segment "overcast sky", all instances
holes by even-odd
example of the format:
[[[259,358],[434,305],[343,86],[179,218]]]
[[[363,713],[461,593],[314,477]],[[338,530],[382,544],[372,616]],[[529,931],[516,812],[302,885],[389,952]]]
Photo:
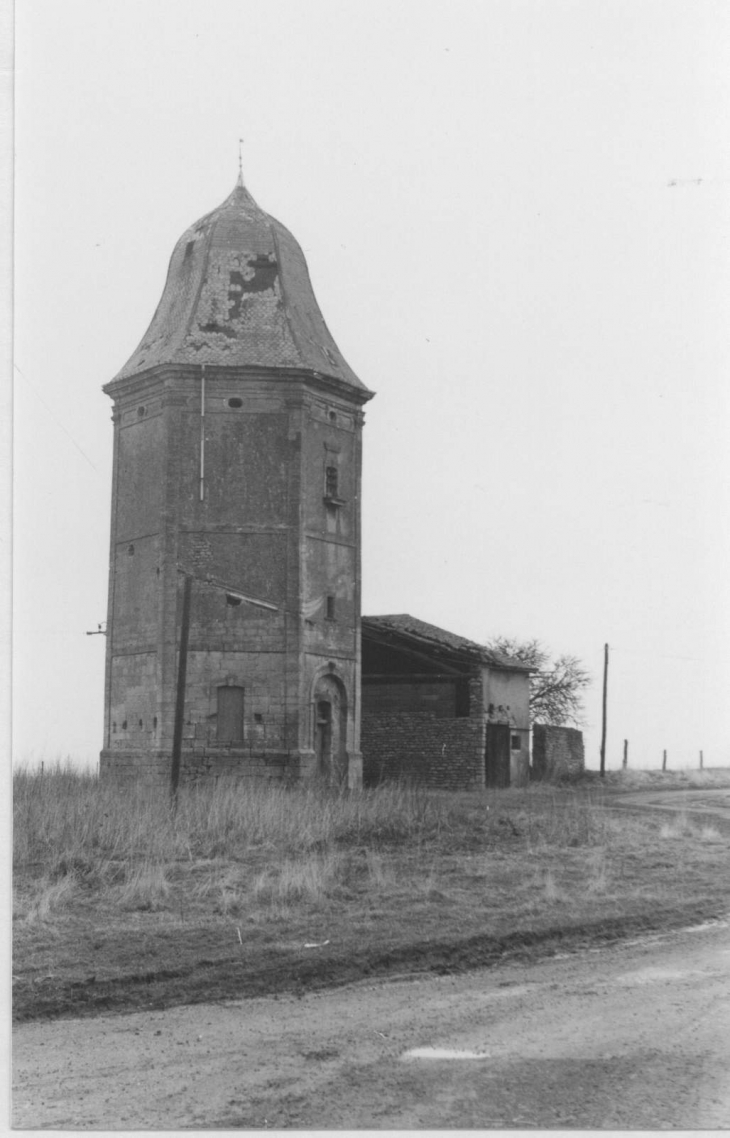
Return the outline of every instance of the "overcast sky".
[[[345,358],[376,397],[368,406],[364,441],[363,612],[405,612],[480,641],[499,633],[542,639],[552,650],[579,655],[596,679],[586,703],[586,762],[598,766],[602,645],[610,643],[608,766],[620,766],[623,738],[629,738],[631,766],[657,766],[666,747],[670,765],[730,764],[729,412],[730,310],[730,6],[723,0],[443,0],[294,0],[216,0],[20,0],[16,8],[15,757],[95,761],[102,743],[104,638],[84,635],[106,617],[112,435],[111,403],[101,390],[131,355],[158,305],[174,243],[188,225],[223,201],[236,182],[238,137],[243,136],[245,181],[259,204],[290,228],[303,246],[321,309]]]

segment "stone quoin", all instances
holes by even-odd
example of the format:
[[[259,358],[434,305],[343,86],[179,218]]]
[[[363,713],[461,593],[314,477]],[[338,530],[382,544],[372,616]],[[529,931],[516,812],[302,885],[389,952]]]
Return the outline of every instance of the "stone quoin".
[[[316,777],[354,788],[363,782],[360,743],[360,499],[363,405],[373,396],[345,362],[320,313],[301,248],[286,228],[259,208],[241,179],[223,204],[189,228],[174,247],[164,291],[147,333],[125,366],[103,390],[113,399],[114,453],[102,775],[165,780],[170,774],[175,716],[184,581],[191,577],[189,634],[182,737],[182,778],[187,780],[223,773],[277,777]]]

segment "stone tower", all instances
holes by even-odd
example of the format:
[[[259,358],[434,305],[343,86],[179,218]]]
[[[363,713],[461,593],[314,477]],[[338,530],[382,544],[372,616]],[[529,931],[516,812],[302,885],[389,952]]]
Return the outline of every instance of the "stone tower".
[[[102,774],[168,779],[173,744],[184,594],[189,590],[189,633],[182,727],[182,778],[215,774],[321,777],[353,787],[360,785],[360,503],[362,407],[372,395],[349,368],[328,331],[316,301],[301,248],[284,226],[260,209],[241,180],[223,204],[184,232],[173,251],[164,292],[146,335],[126,365],[104,389],[113,399],[114,455]]]

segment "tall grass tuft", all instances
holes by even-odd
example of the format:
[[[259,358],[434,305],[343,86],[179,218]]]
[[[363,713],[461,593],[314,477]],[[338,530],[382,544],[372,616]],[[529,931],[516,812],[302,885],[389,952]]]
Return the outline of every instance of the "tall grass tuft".
[[[120,889],[119,900],[121,908],[130,910],[155,911],[164,908],[170,894],[170,887],[164,865],[154,861],[146,861],[134,868]]]
[[[438,834],[446,807],[417,788],[397,785],[351,794],[302,786],[293,787],[225,778],[206,784],[181,787],[177,812],[172,813],[166,788],[132,784],[123,787],[100,781],[97,776],[60,764],[45,772],[21,770],[14,775],[14,864],[17,869],[39,868],[59,877],[70,872],[80,876],[119,861],[149,864],[184,860],[240,857],[252,850],[277,851],[292,855],[332,848],[389,845]]]

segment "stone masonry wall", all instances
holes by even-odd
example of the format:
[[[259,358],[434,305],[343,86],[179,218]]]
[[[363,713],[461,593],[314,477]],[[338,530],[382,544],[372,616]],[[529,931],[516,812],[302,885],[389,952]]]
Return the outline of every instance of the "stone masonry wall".
[[[572,778],[577,777],[585,770],[584,747],[582,732],[574,728],[542,725],[535,725],[533,729],[532,762],[533,777],[549,779]]]
[[[239,780],[296,778],[299,773],[297,760],[289,758],[286,754],[257,755],[233,749],[221,749],[194,752],[183,748],[181,759],[180,783],[193,783],[211,778],[225,777]],[[132,781],[166,787],[170,785],[171,771],[171,758],[169,753],[133,751],[103,751],[101,757],[100,773],[103,779],[112,779],[122,783]]]
[[[363,710],[362,723],[363,781],[366,786],[372,786],[383,780],[405,778],[431,787],[455,790],[471,788],[484,783],[483,728],[480,720],[465,718],[452,719],[438,718],[429,713],[406,712],[372,712]]]

